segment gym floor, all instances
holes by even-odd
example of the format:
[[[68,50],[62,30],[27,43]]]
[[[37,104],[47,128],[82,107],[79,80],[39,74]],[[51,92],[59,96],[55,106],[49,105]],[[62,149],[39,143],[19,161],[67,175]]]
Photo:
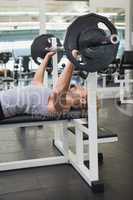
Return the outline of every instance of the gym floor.
[[[104,156],[104,163],[99,166],[101,180],[103,180],[105,184],[105,192],[102,194],[93,194],[91,190],[74,169],[70,166],[63,165],[37,168],[4,172],[0,172],[0,200],[71,200],[89,200],[87,199],[96,200],[116,200],[120,199],[133,200],[133,186],[132,179],[133,175],[132,171],[133,167],[133,136],[132,132],[133,128],[133,106],[130,105],[124,106],[119,110],[114,100],[108,100],[103,103],[103,107],[100,112],[100,118],[99,123],[113,132],[118,134],[119,138],[119,142],[111,144],[103,144],[99,146],[99,152],[103,152]],[[33,130],[31,130],[25,135],[11,129],[2,131],[0,135],[0,162],[33,158],[37,158],[56,155],[59,153],[53,148],[51,140],[53,135],[50,127],[48,128],[44,127],[47,132],[42,129],[38,129],[38,134],[35,134]]]

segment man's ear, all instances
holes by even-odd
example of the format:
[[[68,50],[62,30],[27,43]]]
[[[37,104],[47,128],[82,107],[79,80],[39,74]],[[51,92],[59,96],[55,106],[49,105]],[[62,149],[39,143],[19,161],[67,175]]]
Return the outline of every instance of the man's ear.
[[[75,88],[77,87],[73,84],[70,85],[70,90],[71,88]]]

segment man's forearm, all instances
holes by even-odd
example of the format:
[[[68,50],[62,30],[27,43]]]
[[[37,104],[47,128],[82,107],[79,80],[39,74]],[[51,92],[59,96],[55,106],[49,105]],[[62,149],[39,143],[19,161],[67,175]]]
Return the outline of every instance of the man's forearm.
[[[44,76],[44,74],[48,65],[49,59],[50,58],[46,55],[44,60],[43,61],[40,65],[35,74],[33,81],[34,84],[34,82],[37,83],[35,82],[42,84],[43,84]]]
[[[67,65],[64,70],[62,74],[60,76],[54,88],[54,91],[58,94],[64,93],[68,91],[69,87],[73,72],[74,68],[73,64],[68,60]]]
[[[67,64],[64,70],[64,71],[59,78],[56,85],[54,89],[57,94],[61,94],[64,93],[64,94],[68,91],[70,84],[71,79],[73,74],[74,66],[70,61],[69,59],[67,62]],[[72,49],[72,54],[75,59],[77,59],[78,55],[79,55],[79,51],[75,49],[73,51]]]

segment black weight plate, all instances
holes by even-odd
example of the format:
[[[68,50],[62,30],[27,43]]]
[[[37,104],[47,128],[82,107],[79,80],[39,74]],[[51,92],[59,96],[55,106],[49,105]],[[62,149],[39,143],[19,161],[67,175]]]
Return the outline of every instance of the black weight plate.
[[[91,57],[83,56],[83,62],[88,64],[82,65],[80,66],[80,70],[83,70],[89,72],[93,72],[107,69],[110,63],[112,63],[112,62],[115,58],[117,53],[117,49],[115,45],[115,48],[114,45],[110,44],[108,45],[107,45],[85,49],[86,52],[85,52],[88,56],[89,54],[90,56]],[[88,54],[87,54],[87,50],[88,50]]]
[[[78,47],[79,51],[81,51],[86,48],[90,47],[95,46],[97,47],[101,45],[110,44],[111,42],[108,36],[107,36],[105,31],[101,29],[97,28],[98,29],[92,29],[88,28],[82,31],[81,32],[78,39]]]
[[[51,38],[55,37],[54,35],[50,34],[44,34],[42,35],[41,35],[36,38],[35,39],[32,44],[31,47],[31,56],[36,64],[38,64],[38,65],[42,63],[37,59],[39,58],[43,59],[48,52],[49,51],[45,49],[48,47],[49,49],[51,46]],[[60,60],[63,55],[63,52],[59,52],[58,55],[58,61]],[[60,47],[63,45],[61,43],[58,37],[57,40],[57,46]],[[48,67],[52,67],[52,61],[50,61],[48,65]]]
[[[65,39],[64,46],[66,53],[67,56],[75,66],[76,69],[83,70],[88,72],[92,72],[99,71],[102,69],[106,69],[111,62],[115,59],[118,49],[119,44],[112,44],[109,39],[105,32],[98,27],[98,24],[101,22],[105,24],[109,30],[111,35],[112,34],[117,34],[117,31],[112,23],[105,17],[95,14],[92,13],[90,14],[79,17],[68,27]],[[80,62],[75,59],[72,55],[72,50],[75,49],[79,50],[82,57],[83,61]],[[86,35],[84,31],[88,30]]]

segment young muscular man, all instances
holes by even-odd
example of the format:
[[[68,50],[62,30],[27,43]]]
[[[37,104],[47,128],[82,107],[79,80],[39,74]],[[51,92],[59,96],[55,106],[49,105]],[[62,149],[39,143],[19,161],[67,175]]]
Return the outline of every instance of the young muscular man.
[[[56,84],[53,89],[45,88],[43,84],[44,80],[44,74],[47,68],[48,63],[49,61],[55,53],[56,52],[49,52],[45,57],[42,63],[37,70],[34,77],[31,85],[30,86],[20,87],[15,87],[15,88],[0,92],[0,119],[2,119],[15,116],[16,115],[30,114],[31,115],[44,115],[47,113],[54,113],[67,112],[72,108],[77,108],[81,109],[86,107],[87,103],[87,94],[86,90],[78,85],[73,86],[75,87],[70,87],[70,83],[72,76],[74,68],[73,64],[68,60],[63,72],[58,79]],[[77,56],[78,52],[75,50],[73,50],[73,56]]]

